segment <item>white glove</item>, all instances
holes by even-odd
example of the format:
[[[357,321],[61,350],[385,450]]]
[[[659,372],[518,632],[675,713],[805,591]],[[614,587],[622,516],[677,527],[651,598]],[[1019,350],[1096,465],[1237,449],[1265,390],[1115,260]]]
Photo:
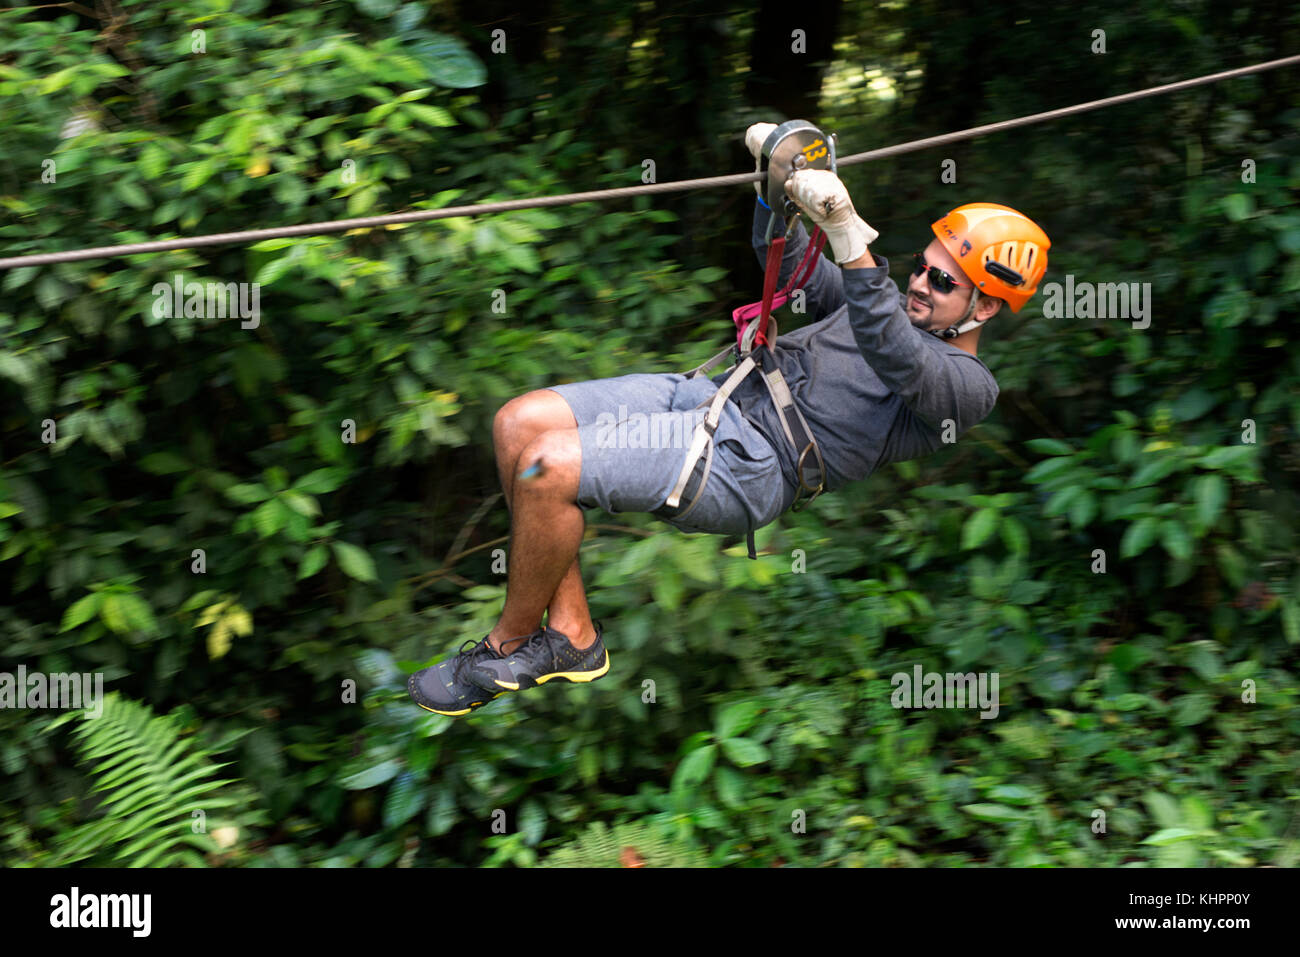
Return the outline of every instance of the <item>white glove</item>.
[[[745,135],[745,145],[755,159],[755,172],[761,171],[762,165],[762,146],[772,131],[777,128],[777,124],[771,123],[755,123],[748,128]],[[765,183],[762,179],[754,183],[755,190],[760,199],[763,198],[764,187]]]
[[[879,234],[857,214],[845,186],[836,174],[828,170],[796,170],[785,183],[785,191],[800,209],[825,232],[838,265],[856,260],[866,253],[869,245],[877,239]]]

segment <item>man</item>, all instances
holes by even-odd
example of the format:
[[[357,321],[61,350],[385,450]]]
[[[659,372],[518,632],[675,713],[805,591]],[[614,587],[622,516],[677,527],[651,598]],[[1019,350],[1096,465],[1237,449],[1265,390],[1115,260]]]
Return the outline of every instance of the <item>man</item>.
[[[590,618],[577,560],[586,508],[650,512],[683,531],[744,535],[773,521],[802,495],[799,455],[762,375],[749,375],[721,402],[707,466],[694,468],[685,498],[673,507],[666,506],[688,460],[679,444],[610,442],[611,417],[638,416],[651,435],[681,434],[680,419],[717,398],[724,375],[639,374],[556,386],[512,399],[496,414],[493,434],[501,484],[513,521],[506,605],[494,629],[479,643],[467,642],[456,657],[412,674],[407,687],[418,705],[437,714],[464,715],[503,694],[555,679],[586,682],[602,677],[610,668],[601,627]],[[813,438],[828,491],[864,478],[886,463],[919,457],[964,433],[991,413],[999,391],[993,376],[975,354],[981,329],[1007,302],[1016,313],[1034,293],[1047,265],[1048,238],[1034,222],[1007,207],[986,203],[961,206],[931,226],[936,238],[915,258],[906,296],[888,278],[888,261],[868,249],[879,235],[856,213],[844,185],[832,171],[803,169],[786,181],[786,193],[825,234],[837,266],[821,257],[803,289],[810,325],[778,338],[773,357]],[[792,274],[810,239],[799,223],[783,255],[780,282]],[[759,186],[752,243],[764,262],[769,211]],[[745,135],[755,160],[774,124],[755,124]]]

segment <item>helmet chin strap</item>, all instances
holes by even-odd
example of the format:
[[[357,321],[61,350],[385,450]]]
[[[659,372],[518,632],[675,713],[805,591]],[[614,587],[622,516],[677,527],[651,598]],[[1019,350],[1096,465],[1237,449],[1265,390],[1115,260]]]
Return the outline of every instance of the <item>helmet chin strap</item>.
[[[972,287],[972,292],[967,310],[960,320],[949,327],[940,331],[928,330],[937,337],[943,339],[952,339],[982,325],[984,320],[971,319],[979,300],[980,294],[977,288]]]

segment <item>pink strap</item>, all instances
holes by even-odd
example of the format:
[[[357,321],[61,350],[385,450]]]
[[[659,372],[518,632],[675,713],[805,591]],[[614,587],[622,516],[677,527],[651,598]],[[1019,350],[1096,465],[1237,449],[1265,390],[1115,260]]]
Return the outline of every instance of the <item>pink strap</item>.
[[[769,344],[765,334],[772,310],[779,308],[788,301],[793,290],[799,288],[810,279],[826,240],[826,235],[816,226],[810,241],[800,262],[793,271],[789,280],[779,292],[775,290],[786,241],[784,237],[777,238],[769,245],[765,267],[763,299],[738,308],[733,311],[733,321],[737,328],[737,342],[739,347],[750,321],[757,317],[760,324],[754,340],[755,347]]]

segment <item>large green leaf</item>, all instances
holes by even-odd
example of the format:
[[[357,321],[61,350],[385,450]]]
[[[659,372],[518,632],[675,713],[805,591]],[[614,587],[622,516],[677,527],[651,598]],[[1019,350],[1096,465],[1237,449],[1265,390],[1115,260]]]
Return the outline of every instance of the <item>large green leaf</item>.
[[[716,724],[716,734],[718,738],[723,740],[736,737],[743,734],[752,726],[763,709],[761,702],[751,700],[742,700],[729,705],[720,711]]]
[[[440,86],[456,88],[469,88],[479,86],[486,82],[487,74],[483,64],[458,38],[425,30],[414,30],[406,35],[407,49],[427,71],[429,79]]]
[[[398,775],[403,766],[401,762],[395,759],[390,759],[355,773],[344,778],[339,782],[344,789],[355,790],[363,790],[378,786],[385,783]]]
[[[64,616],[61,623],[60,631],[66,631],[76,627],[94,618],[98,611],[100,603],[104,596],[97,592],[85,596],[69,607]]]
[[[346,542],[336,541],[331,544],[335,554],[343,571],[354,579],[365,582],[371,582],[378,581],[373,561],[367,552],[356,546]]]
[[[769,760],[769,752],[761,743],[742,737],[734,737],[721,741],[720,746],[728,759],[739,766],[744,767],[755,765]]]
[[[309,549],[304,555],[300,564],[297,576],[299,580],[312,577],[324,567],[328,560],[328,549],[323,545],[316,545]]]
[[[1194,500],[1197,520],[1207,528],[1213,525],[1220,514],[1228,496],[1228,485],[1222,476],[1215,474],[1199,476],[1192,484],[1192,494]]]
[[[1171,828],[1179,826],[1182,822],[1182,814],[1176,802],[1167,795],[1154,791],[1149,791],[1144,796],[1144,801],[1147,805],[1157,825],[1161,828]]]
[[[1173,701],[1173,720],[1176,725],[1182,726],[1195,725],[1205,720],[1214,711],[1214,700],[1210,695],[1198,692],[1180,696]]]
[[[691,751],[680,763],[673,777],[672,790],[688,789],[705,780],[712,770],[716,760],[717,746],[712,743]]]
[[[980,547],[996,530],[1000,514],[998,510],[993,508],[983,508],[976,511],[967,521],[963,527],[961,546],[963,550]]]
[[[1160,530],[1161,524],[1159,519],[1148,516],[1129,524],[1124,533],[1121,540],[1121,558],[1132,558],[1142,553],[1154,542]]]
[[[967,813],[978,820],[1001,823],[1015,822],[1020,820],[1025,816],[1023,811],[1003,805],[994,803],[982,803],[976,804],[964,805],[962,809]]]
[[[383,822],[385,827],[393,828],[401,825],[412,818],[423,808],[426,792],[413,775],[408,772],[398,775],[389,790],[384,803],[383,814]]]

